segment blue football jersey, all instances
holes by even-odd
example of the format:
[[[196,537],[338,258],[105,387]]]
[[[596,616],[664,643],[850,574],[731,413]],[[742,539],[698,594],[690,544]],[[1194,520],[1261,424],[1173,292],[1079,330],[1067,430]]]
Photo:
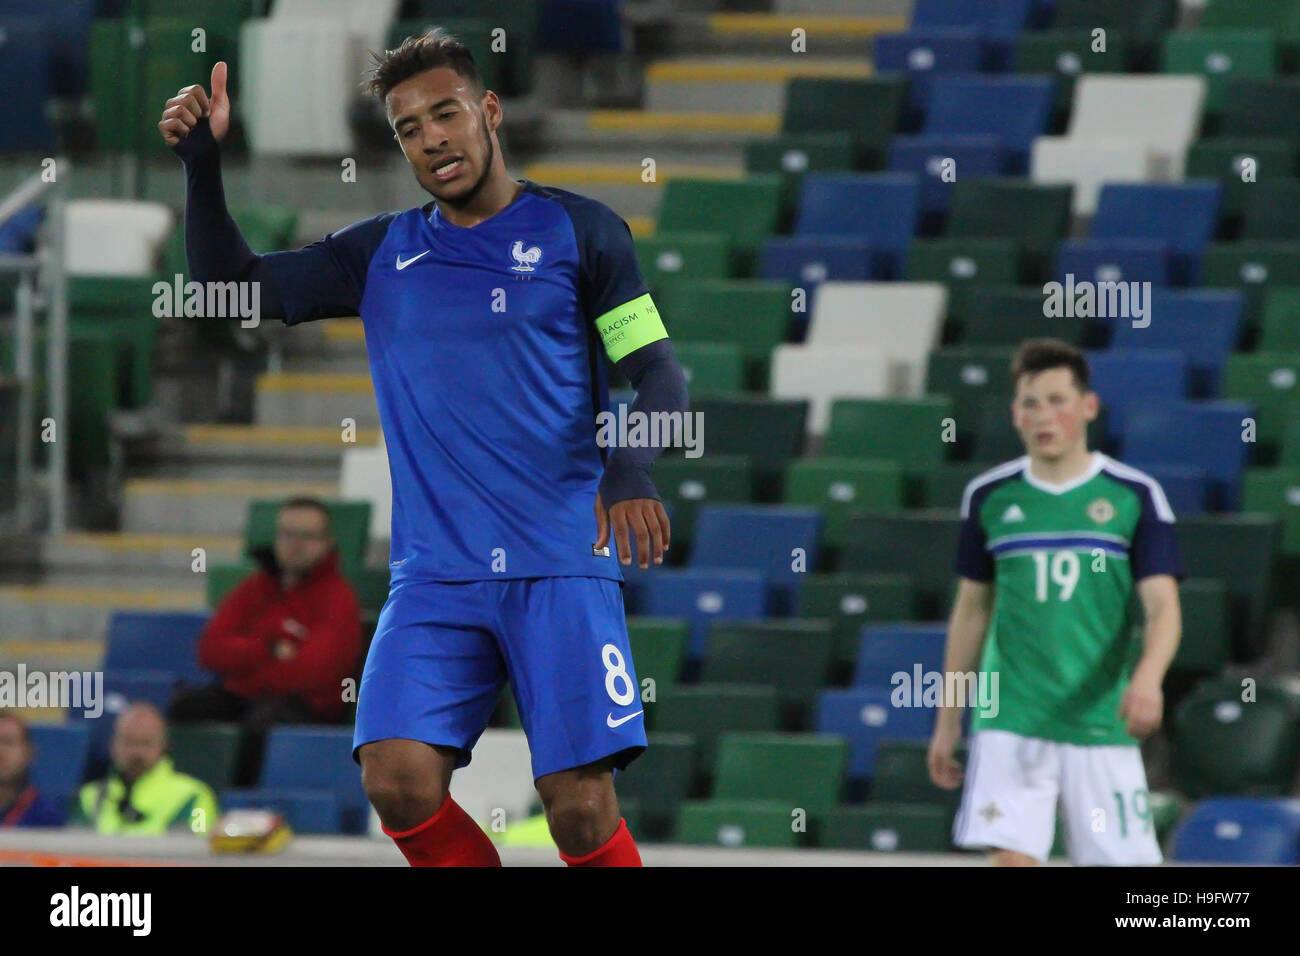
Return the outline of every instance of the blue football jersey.
[[[360,221],[297,251],[268,254],[265,261],[287,325],[332,316],[361,316],[390,467],[393,495],[390,565],[394,585],[404,580],[460,581],[561,576],[591,576],[622,580],[616,557],[592,554],[597,531],[594,504],[607,450],[597,445],[596,415],[609,407],[602,348],[612,361],[666,335],[639,268],[628,226],[599,201],[527,181],[511,205],[471,228],[448,223],[434,204]]]

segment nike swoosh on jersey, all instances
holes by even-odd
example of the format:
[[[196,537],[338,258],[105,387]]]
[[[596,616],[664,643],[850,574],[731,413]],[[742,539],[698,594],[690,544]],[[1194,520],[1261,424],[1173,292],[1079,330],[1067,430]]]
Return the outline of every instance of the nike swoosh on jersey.
[[[611,728],[616,728],[622,724],[635,717],[641,715],[644,711],[639,711],[620,718],[616,720],[610,712],[607,716],[607,725]]]
[[[403,262],[401,255],[398,254],[396,262],[396,268],[399,272],[425,255],[427,255],[430,250],[426,250],[411,258]]]

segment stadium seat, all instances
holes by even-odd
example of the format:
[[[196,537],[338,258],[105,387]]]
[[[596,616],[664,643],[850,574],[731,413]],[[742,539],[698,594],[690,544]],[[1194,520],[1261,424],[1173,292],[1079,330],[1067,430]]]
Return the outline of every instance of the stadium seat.
[[[739,570],[666,569],[659,568],[638,580],[628,605],[630,612],[650,616],[687,618],[691,626],[691,635],[687,653],[689,658],[699,658],[703,652],[708,624],[714,618],[742,619],[764,617],[769,611],[767,583],[763,575],[757,571]]]
[[[795,828],[799,813],[785,802],[766,800],[711,800],[685,801],[682,805],[673,841],[686,844],[732,847],[796,848],[802,844],[802,831]]]
[[[1290,120],[1300,108],[1300,78],[1290,76],[1268,79],[1235,78],[1229,81],[1222,95],[1222,101],[1217,124],[1213,128],[1214,134],[1227,137],[1266,137],[1281,136],[1293,141],[1300,138]]]
[[[827,456],[899,461],[904,468],[935,464],[949,455],[950,445],[944,441],[945,421],[953,416],[954,408],[948,396],[933,396],[917,399],[871,400],[845,399],[834,402],[823,452]]]
[[[745,357],[743,348],[737,343],[722,343],[685,341],[674,343],[674,351],[686,377],[688,386],[692,391],[715,392],[742,391],[745,384]]]
[[[910,282],[942,282],[948,285],[947,325],[951,331],[959,331],[973,299],[978,298],[983,287],[991,285],[1014,285],[1025,278],[1020,252],[1015,242],[1008,239],[983,239],[977,238],[955,239],[916,239],[909,248],[903,278]]]
[[[780,224],[782,197],[782,181],[779,175],[754,175],[734,181],[680,177],[671,178],[664,187],[656,231],[673,232],[723,232],[732,247],[732,275],[750,276],[755,274],[759,252],[766,238],[776,233]]]
[[[1183,626],[1183,630],[1176,656],[1171,666],[1175,671],[1205,675],[1219,673],[1228,661],[1231,650],[1231,635],[1228,611],[1228,592],[1224,581],[1201,578],[1188,578],[1179,583],[1179,589]],[[1182,515],[1171,500],[1171,506],[1181,521]]]
[[[1058,0],[1051,23],[1054,28],[1094,29],[1103,27],[1109,34],[1113,32],[1127,39],[1134,48],[1134,68],[1149,69],[1156,42],[1165,32],[1175,26],[1179,11],[1179,0]]]
[[[980,460],[976,461],[948,462],[915,473],[911,476],[917,489],[916,506],[926,508],[955,509],[959,507],[966,487],[970,481],[994,467],[1001,462]],[[1001,415],[1005,426],[1009,427],[1009,414],[1006,410],[1011,402],[1009,394],[1001,397]]]
[[[941,29],[912,30],[901,33],[880,33],[873,38],[872,57],[876,71],[888,74],[904,74],[907,78],[906,110],[901,122],[905,128],[918,128],[926,104],[929,100],[929,87],[935,75],[947,73],[979,73],[990,67],[991,53],[988,41],[978,30],[946,28]]]
[[[848,745],[847,777],[859,783],[873,777],[876,748],[883,739],[928,739],[932,731],[937,710],[932,707],[910,705],[911,697],[900,707],[891,702],[891,695],[896,692],[889,687],[877,688],[856,687],[844,690],[825,690],[819,695],[816,727],[821,734],[840,736]],[[897,693],[902,694],[904,689],[901,685]]]
[[[1300,323],[1294,321],[1294,316],[1300,313],[1300,288],[1273,288],[1264,295],[1260,308],[1261,312],[1258,347],[1261,351],[1300,352]]]
[[[895,137],[889,149],[888,169],[892,172],[917,176],[920,184],[920,214],[917,231],[922,234],[935,234],[948,209],[952,185],[958,176],[996,176],[1008,171],[1008,153],[995,135],[924,134]]]
[[[104,669],[108,671],[125,670],[155,670],[172,672],[180,683],[197,686],[216,682],[216,676],[203,669],[197,659],[198,640],[209,619],[208,612],[141,612],[115,611],[109,619]]]
[[[800,141],[809,134],[847,133],[852,137],[856,163],[864,168],[878,168],[883,165],[885,151],[892,136],[899,129],[906,94],[904,77],[895,75],[880,75],[867,78],[792,77],[787,86],[787,106],[782,119],[782,134]],[[814,171],[811,160],[807,170]],[[886,69],[877,64],[882,73]]]
[[[228,564],[209,564],[205,577],[205,597],[207,606],[211,609],[216,609],[221,602],[246,577],[257,569],[250,561]]]
[[[947,509],[919,509],[896,514],[862,512],[851,515],[847,521],[846,536],[848,543],[843,550],[839,570],[874,573],[902,573],[911,576],[917,588],[917,616],[924,620],[937,620],[946,617],[955,580],[953,570],[960,522],[956,511]]]
[[[1069,276],[1073,276],[1076,282],[1149,282],[1156,286],[1167,286],[1171,278],[1168,244],[1159,240],[1137,239],[1070,239],[1061,243],[1057,256],[1054,278],[1059,282],[1066,282]]]
[[[46,111],[46,104],[52,98],[55,80],[55,51],[57,47],[48,25],[31,18],[12,18],[7,8],[0,22],[0,84],[10,94],[0,99],[0,153],[47,153],[53,150],[55,143],[54,132]]]
[[[168,727],[168,752],[177,771],[191,775],[207,784],[215,791],[234,786],[241,743],[241,731],[238,725],[221,723],[199,723],[195,724],[174,724]]]
[[[741,345],[746,363],[746,385],[755,389],[766,389],[768,382],[768,367],[771,350],[786,338],[790,328],[793,302],[789,286],[783,282],[748,280],[679,280],[661,290],[658,306],[669,334],[676,340],[687,342],[727,342]]]
[[[1157,406],[1130,400],[1121,405],[1123,420],[1121,446],[1123,459],[1140,467],[1143,462],[1177,463],[1205,469],[1209,483],[1209,499],[1212,510],[1231,510],[1238,506],[1241,479],[1248,460],[1250,443],[1243,440],[1243,420],[1254,415],[1253,407],[1245,402],[1211,401],[1190,402],[1166,401]]]
[[[799,617],[827,619],[831,622],[835,638],[834,665],[838,674],[848,674],[857,658],[861,629],[865,623],[910,619],[914,617],[915,595],[911,581],[906,575],[889,573],[871,574],[830,572],[807,574],[800,584],[795,612]]]
[[[730,277],[730,244],[726,234],[719,232],[671,232],[659,231],[654,236],[636,238],[635,242],[638,264],[648,285],[655,295],[665,282],[681,279],[721,279]]]
[[[697,768],[696,738],[692,734],[651,732],[647,735],[648,745],[646,751],[625,769],[615,774],[615,785],[621,807],[625,801],[636,801],[640,808],[642,827],[636,831],[636,840],[666,840],[672,835],[680,803],[690,795]]]
[[[787,810],[802,809],[810,820],[820,819],[838,802],[842,792],[849,748],[843,739],[829,734],[773,734],[730,732],[722,735],[718,744],[718,760],[712,796],[720,800],[770,800],[785,802]]]
[[[873,248],[866,239],[835,236],[784,236],[768,239],[763,247],[760,265],[760,278],[782,281],[789,285],[812,289],[826,280],[849,281],[860,281],[876,278]]]
[[[776,399],[805,399],[811,405],[807,425],[810,435],[824,434],[829,423],[830,407],[833,401],[842,398],[883,398],[890,395],[893,365],[888,355],[876,348],[782,344],[773,349],[771,371],[771,394]]]
[[[947,630],[944,624],[873,624],[862,629],[852,686],[859,689],[891,689],[896,675],[905,674],[910,681],[913,677],[915,667],[920,666],[922,673],[942,672],[944,665],[944,650]]]
[[[1033,282],[1045,278],[1049,253],[1066,234],[1070,221],[1072,188],[1067,185],[1039,185],[1016,179],[961,181],[954,185],[944,236],[952,238],[1002,238],[1016,240],[1025,257],[1027,273]]]
[[[1247,322],[1257,321],[1262,312],[1265,293],[1272,287],[1285,286],[1300,286],[1300,241],[1279,242],[1242,240],[1237,242],[1213,243],[1207,250],[1204,261],[1204,285],[1214,287],[1239,288],[1246,296]]]
[[[944,790],[934,785],[929,776],[927,765],[928,741],[886,740],[881,741],[877,747],[868,797],[869,803],[924,805],[936,806],[947,810],[950,822],[960,802],[961,790]],[[966,759],[965,744],[959,744],[956,756],[964,764]]]
[[[745,168],[747,174],[779,174],[783,181],[783,193],[791,204],[804,175],[813,172],[847,172],[859,167],[858,148],[852,133],[838,131],[811,132],[782,134],[774,138],[751,140],[744,146]],[[862,161],[862,168],[878,167],[880,163],[868,164]],[[801,78],[794,78],[789,84],[801,82]]]
[[[783,617],[794,604],[794,590],[802,575],[818,567],[822,514],[815,508],[768,505],[712,504],[702,507],[697,511],[694,543],[689,560],[690,568],[700,570],[746,569],[761,572],[769,586],[773,599],[773,611]]]
[[[68,237],[64,263],[71,276],[116,276],[153,277],[155,258],[173,225],[174,215],[167,206],[154,202],[108,199],[77,199],[66,203],[64,227]],[[153,304],[152,292],[147,302]]]
[[[958,454],[969,449],[985,405],[994,405],[1006,409],[1010,400],[1010,371],[1011,349],[1004,346],[972,346],[964,345],[934,350],[930,355],[926,381],[926,393],[949,396],[958,411],[956,415]]]
[[[1172,859],[1181,863],[1256,865],[1300,865],[1300,800],[1224,799],[1209,800],[1197,804],[1179,826],[1175,838]]]
[[[1256,440],[1259,446],[1259,459],[1275,460],[1289,418],[1300,405],[1300,353],[1256,352],[1249,354],[1232,355],[1228,358],[1223,378],[1223,394],[1229,398],[1250,403],[1255,408]]]
[[[1114,138],[1082,138],[1043,136],[1034,141],[1029,172],[1033,182],[1044,184],[1067,184],[1073,186],[1072,212],[1075,216],[1086,219],[1095,215],[1102,186],[1110,182],[1146,182],[1168,178],[1159,155],[1143,140]]]
[[[823,457],[796,460],[787,471],[785,483],[786,504],[816,507],[823,513],[822,544],[833,551],[844,545],[844,523],[850,510],[887,510],[901,509],[904,504],[904,484],[902,467],[897,461]]]
[[[1300,43],[1300,7],[1292,0],[1261,0],[1251,3],[1243,3],[1232,0],[1211,0],[1201,14],[1200,24],[1201,28],[1230,29],[1255,29],[1273,32],[1281,46],[1279,66],[1287,72],[1294,72],[1297,65],[1297,47]]]
[[[82,721],[60,725],[36,724],[27,728],[28,735],[35,752],[30,771],[30,781],[52,802],[64,809],[80,787],[86,775],[90,753],[91,737],[89,726]]]
[[[1243,484],[1242,505],[1244,511],[1272,514],[1279,519],[1281,527],[1279,545],[1280,553],[1289,556],[1300,556],[1300,468],[1248,468]]]
[[[947,293],[945,287],[937,283],[889,282],[853,283],[828,282],[819,287],[806,340],[806,345],[828,347],[868,347],[883,351],[891,360],[891,395],[920,396],[928,353],[941,341]]]
[[[994,136],[1005,153],[1006,167],[1000,171],[1010,175],[1022,175],[1028,171],[1030,150],[1036,138],[1047,132],[1055,95],[1054,81],[1048,76],[986,76],[951,75],[935,77],[931,83],[923,130],[926,135]],[[961,171],[959,175],[970,176],[972,171]]]
[[[838,806],[829,814],[821,827],[819,845],[826,848],[863,850],[876,852],[945,853],[952,851],[952,833],[953,813],[942,807],[923,805],[879,803],[865,806]]]
[[[542,13],[539,0],[520,0],[493,12],[493,22],[505,30],[511,39],[510,54],[502,65],[504,91],[510,96],[522,96],[533,88],[538,35]],[[426,20],[440,23],[449,18],[482,17],[484,10],[481,0],[418,0],[419,15]]]
[[[1013,65],[1017,73],[1052,75],[1056,84],[1055,111],[1064,116],[1072,101],[1078,76],[1093,73],[1125,73],[1130,60],[1129,42],[1125,34],[1117,32],[1108,35],[1105,49],[1096,51],[1092,28],[1082,29],[1062,29],[1024,32],[1016,39]]]
[[[819,173],[804,176],[794,233],[801,236],[851,236],[866,240],[874,253],[874,273],[887,278],[900,277],[905,253],[917,226],[920,210],[920,182],[916,175],[903,173],[846,174]]]
[[[280,814],[294,832],[305,835],[335,835],[345,833],[354,834],[361,831],[346,830],[343,823],[344,816],[339,795],[332,791],[318,789],[261,787],[221,790],[217,798],[223,812],[245,809],[268,809]]]
[[[781,706],[778,691],[774,686],[765,683],[761,685],[709,684],[679,685],[648,707],[649,726],[657,733],[690,734],[696,741],[697,766],[702,777],[711,779],[715,770],[718,740],[723,733],[735,731],[776,732],[780,726]]]
[[[1202,468],[1183,465],[1157,463],[1147,465],[1143,470],[1160,484],[1171,508],[1177,516],[1205,513],[1209,506],[1209,490],[1206,473]]]
[[[679,679],[684,661],[690,631],[688,622],[682,619],[628,616],[626,620],[630,646],[638,680],[644,685],[646,680],[652,680],[656,694],[669,692]]]
[[[753,472],[755,501],[781,501],[781,478],[789,461],[801,453],[805,438],[805,424],[809,411],[809,403],[804,400],[776,400],[761,396],[693,395],[691,410],[702,415],[708,429],[708,457],[737,455],[749,457]]]
[[[1089,235],[1095,239],[1119,238],[1159,240],[1169,244],[1171,278],[1176,285],[1199,284],[1201,273],[1201,259],[1214,236],[1222,186],[1217,181],[1196,180],[1166,185],[1110,184],[1103,187]],[[1180,148],[1180,158],[1185,148],[1184,143]]]
[[[1187,356],[1191,397],[1218,397],[1221,393],[1231,397],[1252,398],[1252,395],[1221,391],[1224,367],[1241,337],[1245,304],[1240,292],[1216,290],[1178,290],[1153,288],[1149,305],[1150,324],[1143,327],[1135,327],[1132,321],[1117,320],[1113,325],[1112,347],[1116,349],[1179,349]]]
[[[1205,111],[1209,114],[1217,114],[1228,82],[1237,77],[1269,78],[1277,72],[1277,40],[1275,34],[1266,30],[1216,29],[1174,30],[1166,35],[1162,44],[1162,69],[1167,74],[1202,74],[1207,81]]]
[[[1280,533],[1278,520],[1271,515],[1249,514],[1191,516],[1177,520],[1175,530],[1188,576],[1217,579],[1224,582],[1229,596],[1229,622],[1234,639],[1233,656],[1238,659],[1249,659],[1259,653],[1263,645],[1263,629],[1272,594],[1272,568]]]
[[[981,290],[980,296],[974,297],[962,324],[960,342],[966,346],[981,348],[1001,347],[1009,351],[1026,338],[1048,335],[1081,345],[1096,321],[1068,305],[1068,297],[1062,299],[1062,315],[1048,315],[1048,301],[1041,287],[991,286]],[[1062,289],[1062,295],[1066,296],[1068,289]]]
[[[391,533],[392,509],[391,479],[385,444],[381,434],[378,442],[372,446],[349,447],[342,452],[338,494],[345,500],[364,500],[370,503],[370,517],[368,535],[371,540],[389,540]]]
[[[325,791],[336,796],[340,807],[343,833],[364,833],[369,815],[369,804],[362,786],[358,765],[352,758],[352,732],[350,728],[305,726],[276,726],[267,734],[260,786],[268,790],[301,789]]]
[[[1253,689],[1254,700],[1242,699],[1247,694],[1242,680],[1206,681],[1177,707],[1173,731],[1173,771],[1181,791],[1196,798],[1209,795],[1278,796],[1288,792],[1300,757],[1300,715],[1294,686],[1288,688],[1283,678],[1259,678]]]
[[[1277,178],[1256,182],[1246,196],[1242,212],[1242,238],[1248,240],[1282,240],[1293,239],[1300,234],[1300,180]]]
[[[766,684],[776,687],[780,696],[783,729],[806,730],[814,695],[830,678],[834,646],[833,632],[829,621],[789,619],[776,621],[716,622],[710,627],[700,678],[707,683]]]
[[[1225,235],[1236,235],[1239,231],[1240,219],[1246,200],[1259,181],[1294,177],[1300,165],[1300,145],[1296,141],[1274,136],[1245,138],[1217,137],[1201,139],[1190,145],[1184,170],[1189,178],[1217,178],[1223,186],[1220,220]]]
[[[662,455],[653,466],[652,477],[665,505],[672,508],[670,558],[687,553],[694,534],[695,516],[700,505],[715,502],[748,502],[753,494],[753,470],[749,458],[734,455],[711,454],[692,459],[676,455]]]

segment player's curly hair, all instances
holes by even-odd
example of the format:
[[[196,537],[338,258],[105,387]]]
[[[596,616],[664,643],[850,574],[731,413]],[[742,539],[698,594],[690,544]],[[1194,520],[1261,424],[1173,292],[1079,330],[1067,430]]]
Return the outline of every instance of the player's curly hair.
[[[1082,392],[1088,391],[1090,379],[1089,366],[1083,352],[1065,340],[1051,338],[1037,338],[1023,341],[1013,355],[1010,366],[1011,382],[1013,389],[1023,375],[1034,375],[1053,368],[1068,368],[1072,373],[1076,387]]]
[[[393,88],[405,80],[427,70],[442,67],[450,68],[467,81],[480,98],[484,93],[485,87],[469,47],[442,27],[435,27],[419,36],[409,36],[395,49],[385,51],[381,54],[369,51],[375,66],[367,75],[362,85],[363,90],[382,101]]]

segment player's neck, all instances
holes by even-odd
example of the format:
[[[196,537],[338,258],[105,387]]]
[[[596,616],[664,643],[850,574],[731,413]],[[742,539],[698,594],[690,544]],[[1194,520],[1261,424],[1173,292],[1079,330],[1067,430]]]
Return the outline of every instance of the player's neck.
[[[1086,444],[1080,443],[1076,448],[1056,459],[1048,460],[1030,456],[1029,469],[1034,478],[1052,484],[1064,484],[1084,474],[1094,464],[1094,452],[1089,451]]]
[[[464,207],[454,207],[442,202],[438,202],[439,212],[443,219],[458,227],[471,228],[500,212],[513,203],[523,190],[523,184],[510,178],[502,169],[500,175],[491,175],[470,204]]]

